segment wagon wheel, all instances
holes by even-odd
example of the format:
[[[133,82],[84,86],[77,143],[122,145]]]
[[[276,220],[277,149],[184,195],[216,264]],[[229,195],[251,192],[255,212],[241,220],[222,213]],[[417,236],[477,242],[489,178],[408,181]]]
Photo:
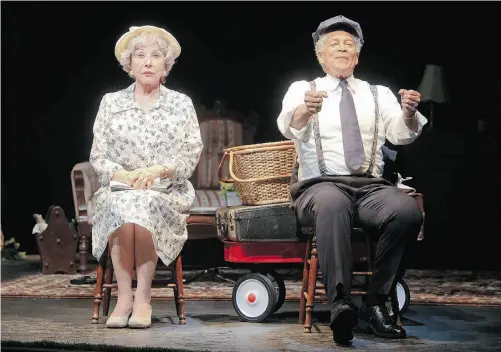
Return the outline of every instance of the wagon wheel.
[[[404,280],[400,279],[397,283],[395,288],[397,297],[399,310],[401,314],[407,309],[410,303],[410,291],[408,286]]]
[[[278,311],[283,305],[285,301],[286,295],[286,289],[284,281],[281,275],[279,274],[274,270],[270,270],[267,275],[272,277],[272,282],[277,293],[277,301],[273,313]]]
[[[275,311],[277,300],[277,293],[270,279],[264,275],[256,273],[249,273],[242,276],[235,284],[232,295],[232,302],[235,310],[240,317],[249,322],[260,322],[264,320]]]
[[[398,325],[402,325],[400,320],[401,316],[405,311],[408,307],[410,303],[410,291],[408,286],[403,279],[397,281],[395,289],[390,296],[390,301],[387,306],[389,310],[391,316],[394,317],[396,312],[398,311],[398,316],[396,317]]]
[[[273,269],[261,267],[258,266],[254,268],[253,267],[252,272],[256,273],[260,273],[268,277],[272,283],[276,291],[277,295],[277,300],[275,308],[272,313],[277,312],[283,305],[285,301],[286,297],[286,287],[283,279],[281,275],[274,270]]]

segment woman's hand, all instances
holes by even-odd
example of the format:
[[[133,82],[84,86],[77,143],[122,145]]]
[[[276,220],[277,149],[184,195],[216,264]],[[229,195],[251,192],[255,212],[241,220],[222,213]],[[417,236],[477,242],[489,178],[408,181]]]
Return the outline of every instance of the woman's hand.
[[[155,179],[168,177],[171,171],[167,167],[160,165],[155,165],[142,170],[137,177],[133,185],[134,189],[151,189],[152,186]]]
[[[145,168],[141,168],[131,171],[127,172],[126,176],[125,177],[126,183],[131,186],[133,186],[137,180],[140,175],[144,172]]]
[[[141,168],[131,171],[122,170],[115,172],[111,180],[124,183],[130,186],[133,186],[139,176],[142,172],[144,172],[145,168]]]

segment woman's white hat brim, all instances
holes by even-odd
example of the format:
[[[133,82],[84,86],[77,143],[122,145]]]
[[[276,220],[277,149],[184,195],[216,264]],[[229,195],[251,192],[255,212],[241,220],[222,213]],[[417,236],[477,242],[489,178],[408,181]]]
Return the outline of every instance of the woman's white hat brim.
[[[179,43],[172,34],[161,28],[154,26],[147,25],[138,27],[134,26],[129,28],[129,31],[122,35],[118,40],[115,46],[115,56],[119,62],[120,58],[122,52],[127,49],[130,41],[131,40],[136,37],[147,34],[153,34],[157,35],[165,40],[168,44],[172,51],[175,60],[180,55],[181,51],[181,47]]]

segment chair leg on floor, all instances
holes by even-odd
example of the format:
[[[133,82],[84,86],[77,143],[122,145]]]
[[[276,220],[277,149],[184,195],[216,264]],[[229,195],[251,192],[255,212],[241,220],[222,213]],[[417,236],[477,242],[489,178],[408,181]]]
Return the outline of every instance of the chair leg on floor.
[[[179,318],[179,324],[182,325],[186,324],[185,308],[184,295],[184,285],[183,281],[182,260],[180,254],[176,260],[175,269],[175,273],[173,273],[175,277],[175,282],[176,286],[174,290],[175,299],[176,307],[177,314]]]
[[[302,283],[300,298],[299,315],[299,324],[305,324],[305,316],[306,300],[305,293],[307,293],[308,289],[309,273],[310,265],[309,265],[311,245],[311,238],[309,238],[307,243],[307,247],[304,262],[303,268]]]
[[[311,333],[312,323],[312,316],[314,307],[314,303],[316,290],[316,284],[318,265],[318,255],[316,245],[316,240],[317,239],[313,238],[311,248],[310,268],[309,272],[308,289],[306,303],[306,317],[304,327],[305,332]]]
[[[111,292],[112,288],[111,288],[113,281],[113,276],[114,270],[112,262],[111,257],[110,251],[109,251],[105,273],[104,278],[105,287],[103,291],[104,296],[103,303],[103,316],[108,316],[109,314],[109,310],[111,298]]]
[[[108,254],[107,248],[103,254],[103,255],[98,264],[97,271],[96,284],[94,297],[93,304],[93,314],[91,322],[93,324],[98,324],[99,320],[99,311],[102,300],[103,292],[103,281],[104,271],[106,270]]]

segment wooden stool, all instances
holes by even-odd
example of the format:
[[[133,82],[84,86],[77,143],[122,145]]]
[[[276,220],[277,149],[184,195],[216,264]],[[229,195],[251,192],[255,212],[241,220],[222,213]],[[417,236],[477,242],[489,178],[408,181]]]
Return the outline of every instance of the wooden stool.
[[[111,257],[111,252],[109,248],[107,248],[98,265],[96,285],[94,299],[94,310],[92,318],[92,324],[97,324],[99,320],[99,310],[101,302],[103,302],[103,315],[108,316],[111,297],[111,289],[117,287],[117,285],[112,283],[113,279],[113,267]],[[177,315],[179,318],[179,324],[182,325],[186,324],[186,318],[184,304],[184,289],[182,265],[182,259],[180,254],[167,269],[172,273],[172,278],[167,283],[167,287],[173,288]],[[153,280],[153,283],[159,283],[161,280]]]
[[[301,227],[301,233],[308,236],[308,240],[303,270],[302,283],[299,312],[299,324],[304,324],[304,331],[311,334],[312,322],[312,315],[314,308],[315,296],[326,295],[325,286],[316,280],[321,279],[322,274],[319,270],[318,261],[318,254],[316,242],[316,237],[313,228],[309,227]],[[356,262],[365,262],[367,266],[366,271],[354,271],[353,276],[360,276],[364,277],[364,282],[359,290],[352,289],[351,295],[366,295],[370,278],[372,274],[372,257],[374,252],[374,248],[371,238],[360,228],[353,229],[352,238],[357,239],[365,237],[367,245],[367,252],[366,256],[358,256],[354,254],[353,258],[357,258]],[[397,324],[401,325],[401,321],[397,298],[396,297],[396,291],[392,291],[390,295],[391,307],[393,313],[397,318]]]

